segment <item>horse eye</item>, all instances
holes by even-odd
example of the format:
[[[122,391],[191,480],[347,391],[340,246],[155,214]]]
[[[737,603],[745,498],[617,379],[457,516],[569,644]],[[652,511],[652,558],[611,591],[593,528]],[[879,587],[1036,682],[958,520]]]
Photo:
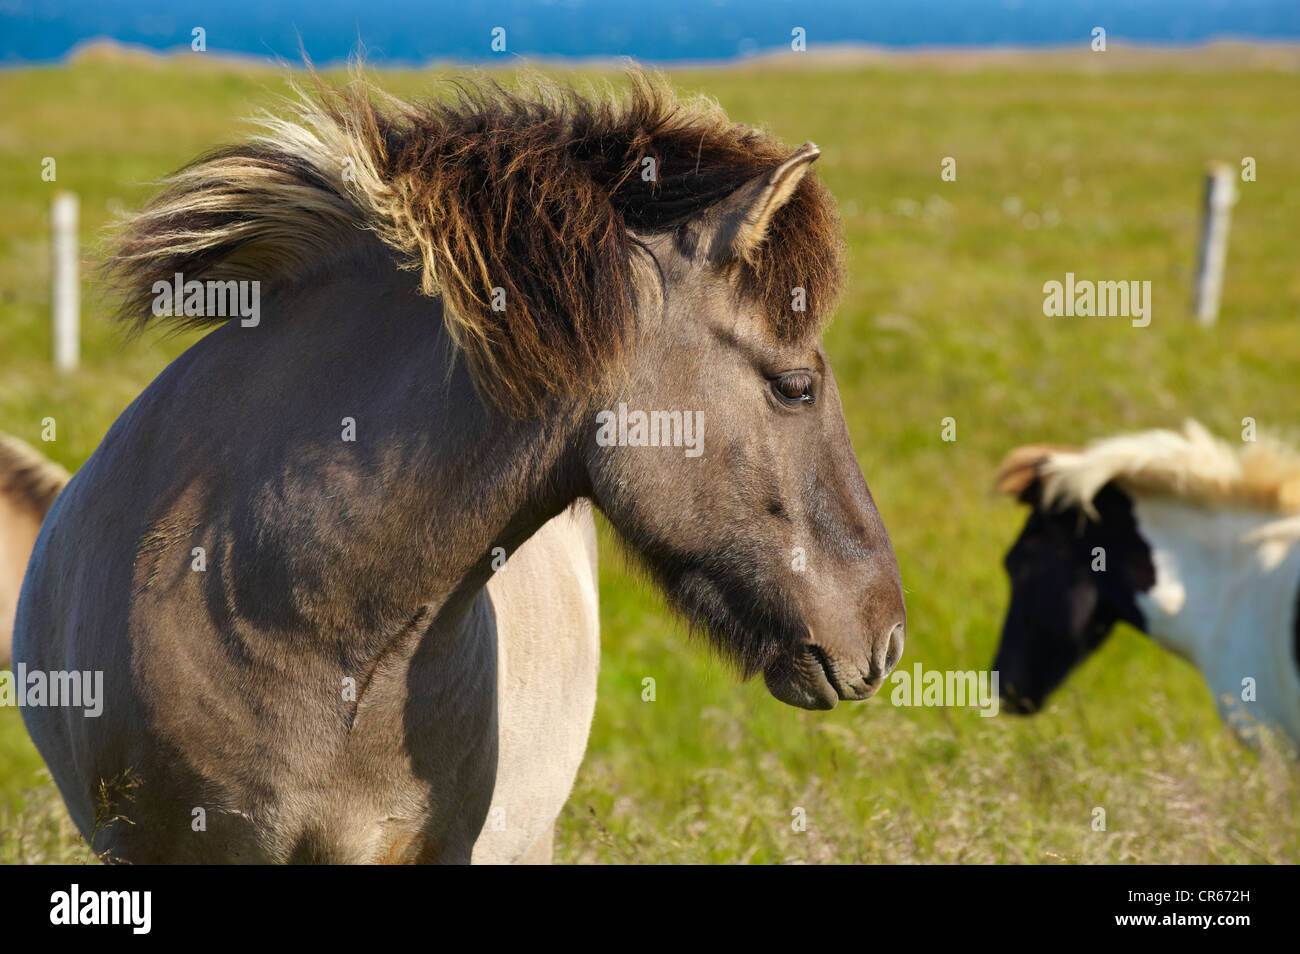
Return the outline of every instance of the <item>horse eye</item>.
[[[812,382],[811,376],[805,373],[793,373],[779,376],[772,381],[773,389],[777,396],[787,404],[813,403]]]

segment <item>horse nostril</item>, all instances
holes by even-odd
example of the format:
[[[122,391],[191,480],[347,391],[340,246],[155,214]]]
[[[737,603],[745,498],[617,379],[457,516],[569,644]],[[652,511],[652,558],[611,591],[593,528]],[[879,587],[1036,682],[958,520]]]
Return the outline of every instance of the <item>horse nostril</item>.
[[[898,622],[891,630],[888,641],[888,648],[885,661],[884,673],[885,677],[893,670],[899,661],[903,652],[905,628],[903,622]]]

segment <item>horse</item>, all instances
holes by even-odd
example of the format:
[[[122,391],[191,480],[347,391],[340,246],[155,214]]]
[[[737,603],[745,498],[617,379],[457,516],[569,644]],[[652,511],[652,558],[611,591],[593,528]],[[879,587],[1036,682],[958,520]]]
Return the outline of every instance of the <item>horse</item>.
[[[1256,744],[1265,725],[1300,743],[1300,456],[1276,441],[1252,440],[1235,449],[1190,419],[1180,431],[1160,429],[1102,439],[1082,449],[1030,444],[1011,451],[999,471],[997,489],[1029,507],[1028,520],[1004,559],[1012,591],[993,668],[999,671],[1005,704],[1012,712],[1035,713],[1072,670],[1100,646],[1116,623],[1125,622],[1198,668],[1209,685],[1221,716],[1245,742]]]
[[[208,327],[123,413],[50,510],[35,546],[18,608],[14,655],[32,671],[102,671],[106,701],[99,719],[60,706],[24,707],[22,716],[80,831],[100,857],[111,862],[443,862],[546,860],[555,819],[579,767],[593,711],[595,606],[589,518],[570,509],[589,500],[687,623],[746,679],[759,674],[777,701],[814,710],[872,696],[902,655],[906,617],[896,555],[853,450],[821,332],[843,284],[843,236],[830,194],[810,172],[817,146],[790,149],[704,100],[679,100],[662,80],[633,70],[624,93],[596,95],[539,79],[516,89],[465,79],[425,104],[383,95],[360,75],[337,87],[315,79],[248,141],[216,150],[178,171],[124,228],[107,266],[131,328]],[[523,628],[536,665],[521,672],[501,645]],[[504,587],[535,545],[534,571],[515,598]],[[567,512],[570,523],[548,543],[534,535]],[[693,441],[686,447],[675,421],[690,417]]]
[[[509,573],[495,573],[487,584],[484,606],[492,608],[478,641],[497,658],[496,686],[513,686],[515,691],[497,693],[496,765],[494,811],[519,823],[485,827],[473,845],[474,863],[550,863],[554,821],[566,800],[585,749],[595,703],[599,656],[596,531],[589,501],[581,500],[545,524],[511,556]],[[15,437],[0,433],[0,513],[4,530],[0,585],[10,607],[16,603],[28,560],[42,519],[69,478],[67,471]],[[0,664],[8,665],[11,615],[0,655]],[[555,647],[551,638],[555,631],[566,631],[569,640]],[[549,687],[546,693],[525,691],[531,684]],[[386,860],[398,860],[390,850]]]
[[[19,439],[8,434],[0,434],[0,667],[9,666],[14,619],[23,576],[42,521],[56,497],[68,480],[67,471]]]

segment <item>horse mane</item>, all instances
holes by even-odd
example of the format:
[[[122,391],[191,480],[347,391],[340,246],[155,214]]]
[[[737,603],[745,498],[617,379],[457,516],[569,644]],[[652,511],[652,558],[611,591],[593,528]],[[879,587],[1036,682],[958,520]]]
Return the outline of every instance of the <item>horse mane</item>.
[[[41,522],[57,497],[70,478],[66,470],[48,459],[24,442],[13,436],[0,433],[0,494]]]
[[[446,98],[414,105],[378,91],[358,71],[345,87],[329,87],[311,73],[314,96],[296,89],[285,116],[262,114],[260,136],[210,153],[176,172],[121,233],[105,271],[123,295],[120,316],[140,328],[161,319],[178,326],[222,323],[222,316],[153,316],[153,286],[181,273],[186,281],[261,280],[263,294],[303,274],[368,230],[398,253],[400,266],[419,271],[423,294],[442,297],[447,330],[483,389],[501,405],[526,408],[546,394],[594,387],[595,372],[620,361],[634,332],[634,273],[638,236],[676,232],[685,244],[682,226],[750,180],[777,167],[792,152],[763,131],[732,123],[709,100],[678,101],[663,79],[632,70],[626,95],[588,96],[537,77],[517,92],[490,81],[456,80]],[[842,282],[842,234],[829,192],[808,174],[772,219],[765,241],[752,260],[733,263],[741,292],[757,301],[774,337],[795,342],[816,331],[833,308]],[[792,288],[805,289],[806,311],[791,308]],[[644,176],[646,158],[654,159],[654,176]]]
[[[1161,429],[1111,437],[1091,443],[1081,451],[1030,445],[1012,450],[999,470],[998,490],[1019,495],[1035,478],[1041,481],[1043,506],[1060,508],[1078,505],[1095,518],[1093,499],[1110,482],[1137,496],[1171,496],[1208,506],[1237,506],[1282,513],[1300,513],[1300,453],[1274,440],[1263,439],[1234,448],[1192,419],[1186,421],[1181,431]]]

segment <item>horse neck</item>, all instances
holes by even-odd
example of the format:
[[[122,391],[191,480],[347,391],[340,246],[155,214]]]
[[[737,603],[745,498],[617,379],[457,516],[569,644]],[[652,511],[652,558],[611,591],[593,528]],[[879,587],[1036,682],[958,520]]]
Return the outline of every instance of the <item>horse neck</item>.
[[[1289,654],[1294,621],[1297,580],[1300,574],[1300,520],[1254,511],[1206,508],[1168,499],[1139,499],[1134,503],[1139,533],[1150,547],[1156,574],[1155,586],[1138,597],[1152,639],[1197,665],[1206,675],[1215,691],[1239,692],[1241,674],[1267,679],[1269,672],[1291,669]],[[1223,686],[1215,685],[1215,674],[1220,674]]]
[[[343,270],[316,292],[328,307],[315,306],[317,315],[288,315],[265,333],[266,380],[275,380],[274,369],[288,362],[314,362],[313,373],[326,384],[320,395],[303,395],[304,415],[315,422],[327,406],[356,419],[355,443],[334,446],[340,474],[335,484],[356,489],[348,492],[356,534],[349,554],[356,562],[354,577],[384,614],[408,614],[419,606],[452,627],[492,575],[495,548],[509,555],[548,520],[587,492],[586,473],[576,449],[584,413],[579,401],[556,397],[523,418],[502,412],[476,391],[463,357],[450,345],[437,300],[414,294],[405,273],[392,276],[392,288],[360,282]],[[373,301],[385,301],[384,320],[374,320]]]
[[[465,391],[463,407],[449,406],[447,419],[461,423],[433,430],[425,436],[424,463],[411,473],[418,480],[429,539],[440,552],[426,581],[433,594],[446,594],[443,611],[455,617],[483,589],[494,570],[545,523],[583,494],[583,472],[570,448],[573,422],[567,414],[545,414],[520,421],[488,408],[470,391]]]

